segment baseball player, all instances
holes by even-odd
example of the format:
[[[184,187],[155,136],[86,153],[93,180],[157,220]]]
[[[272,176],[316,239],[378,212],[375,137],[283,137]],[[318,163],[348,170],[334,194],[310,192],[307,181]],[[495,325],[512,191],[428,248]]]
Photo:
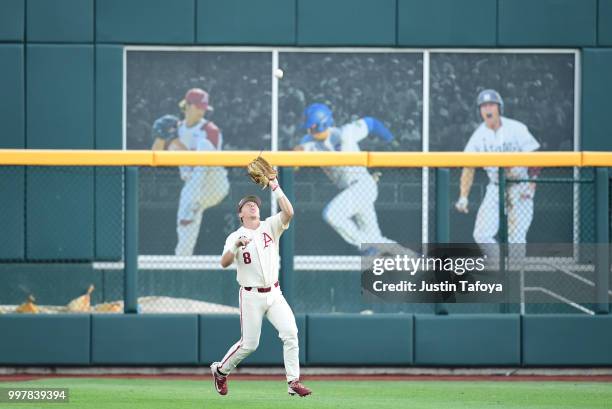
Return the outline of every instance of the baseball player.
[[[471,136],[464,150],[466,152],[529,152],[537,150],[540,146],[523,123],[503,116],[504,104],[501,96],[496,90],[488,89],[481,92],[477,98],[477,104],[483,121]],[[508,183],[506,198],[508,206],[508,243],[526,243],[526,238],[533,216],[533,200],[535,192],[535,183]],[[474,240],[480,244],[496,244],[495,236],[499,228],[499,212],[498,167],[487,167],[486,170],[489,180],[484,198],[477,213],[473,234]],[[472,186],[475,168],[463,168],[460,181],[460,194],[455,206],[459,212],[468,213],[468,198]],[[541,168],[513,167],[505,170],[507,179],[535,179]]]
[[[331,180],[342,191],[331,200],[323,210],[323,218],[346,242],[355,246],[359,249],[362,243],[369,243],[398,244],[383,236],[379,227],[374,204],[378,194],[377,181],[368,171],[365,167],[326,167],[322,169]],[[340,127],[334,126],[333,113],[327,105],[320,103],[314,103],[307,107],[304,114],[305,118],[303,126],[308,132],[302,139],[296,150],[313,151],[341,151],[356,152],[360,151],[359,142],[371,134],[378,136],[386,142],[391,143],[394,135],[377,119],[372,117],[365,117]],[[374,247],[363,249],[362,254],[370,255],[380,252]]]
[[[265,315],[278,331],[283,344],[285,369],[289,395],[307,396],[312,392],[300,382],[298,331],[293,313],[279,287],[279,238],[287,228],[294,214],[293,207],[282,191],[275,177],[274,178],[268,182],[281,211],[262,221],[260,217],[261,200],[256,196],[247,196],[239,201],[237,209],[242,226],[227,237],[220,265],[225,268],[235,262],[237,266],[237,280],[240,285],[239,295],[241,338],[228,351],[221,361],[212,363],[211,369],[216,390],[220,395],[227,395],[227,377],[240,362],[257,349],[259,343],[262,321]]]
[[[174,255],[181,256],[192,256],[197,240],[204,210],[219,204],[229,193],[229,182],[226,169],[222,167],[198,167],[180,166],[180,175],[184,183],[180,196],[177,217],[177,232],[178,240]],[[212,111],[212,107],[208,104],[209,98],[207,91],[197,88],[189,89],[179,105],[185,115],[182,121],[168,114],[156,120],[153,126],[154,142],[152,149],[204,151],[217,151],[222,149],[222,135],[218,127],[212,122],[204,118],[206,111]]]

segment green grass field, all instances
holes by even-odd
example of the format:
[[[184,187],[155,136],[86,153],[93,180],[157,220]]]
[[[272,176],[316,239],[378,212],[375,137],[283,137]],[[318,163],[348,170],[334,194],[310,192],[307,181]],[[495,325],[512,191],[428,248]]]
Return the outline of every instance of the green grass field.
[[[70,402],[60,404],[0,403],[0,408],[36,409],[45,408],[62,409],[110,409],[119,408],[142,409],[223,408],[227,409],[260,408],[345,408],[350,409],[417,408],[438,409],[467,408],[471,409],[488,408],[514,408],[518,409],[539,408],[553,409],[612,408],[612,383],[568,382],[525,382],[401,381],[308,381],[304,383],[313,389],[313,395],[305,398],[291,397],[286,393],[286,385],[281,381],[229,381],[230,392],[226,397],[220,397],[213,389],[212,381],[140,379],[48,378],[42,380],[23,382],[0,382],[0,388],[15,387],[49,387],[70,389]]]

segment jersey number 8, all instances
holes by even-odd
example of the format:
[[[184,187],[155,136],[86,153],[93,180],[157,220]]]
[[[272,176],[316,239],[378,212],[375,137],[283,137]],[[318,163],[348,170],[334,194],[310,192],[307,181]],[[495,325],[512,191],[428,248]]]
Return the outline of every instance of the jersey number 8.
[[[243,255],[243,260],[244,264],[250,264],[252,260],[249,252],[244,252]]]

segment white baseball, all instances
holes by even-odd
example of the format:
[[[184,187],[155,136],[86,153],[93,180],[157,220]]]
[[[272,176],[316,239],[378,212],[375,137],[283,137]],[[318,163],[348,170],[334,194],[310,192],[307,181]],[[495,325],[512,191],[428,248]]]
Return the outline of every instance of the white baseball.
[[[284,73],[282,69],[278,68],[274,70],[274,76],[279,79],[282,79],[284,75]]]

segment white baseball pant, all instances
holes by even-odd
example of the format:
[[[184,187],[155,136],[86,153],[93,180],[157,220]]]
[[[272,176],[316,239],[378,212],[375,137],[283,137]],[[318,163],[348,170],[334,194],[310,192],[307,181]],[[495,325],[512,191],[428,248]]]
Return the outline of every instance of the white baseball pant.
[[[182,189],[179,202],[179,210],[177,214],[177,234],[178,238],[177,245],[175,249],[175,255],[180,256],[192,256],[199,234],[203,213],[205,210],[218,204],[226,197],[229,192],[229,182],[227,176],[227,171],[223,168],[214,168],[195,168],[191,175],[188,176]],[[191,223],[185,225],[181,224],[181,220],[191,220]]]
[[[359,248],[362,243],[397,243],[383,236],[378,224],[375,208],[375,203],[378,193],[378,188],[376,182],[370,177],[364,177],[343,190],[328,203],[323,211],[323,218],[345,241]]]
[[[248,291],[241,287],[239,295],[240,311],[241,338],[228,351],[222,360],[219,367],[220,371],[227,375],[244,359],[258,348],[260,338],[262,322],[265,315],[279,333],[279,337],[283,343],[283,353],[287,382],[299,379],[300,374],[299,359],[298,330],[293,312],[278,287],[272,287],[271,291],[266,293],[259,293],[256,288]]]
[[[533,218],[533,197],[525,198],[520,195],[528,192],[528,185],[524,183],[513,184],[509,185],[507,189],[508,217],[508,243],[515,244],[525,244],[528,231]],[[499,186],[491,183],[487,186],[485,195],[477,214],[473,234],[475,242],[481,244],[496,244],[494,236],[498,233],[499,227]],[[498,258],[498,254],[496,250],[494,254],[488,254],[489,257]],[[490,246],[492,250],[496,246]]]

